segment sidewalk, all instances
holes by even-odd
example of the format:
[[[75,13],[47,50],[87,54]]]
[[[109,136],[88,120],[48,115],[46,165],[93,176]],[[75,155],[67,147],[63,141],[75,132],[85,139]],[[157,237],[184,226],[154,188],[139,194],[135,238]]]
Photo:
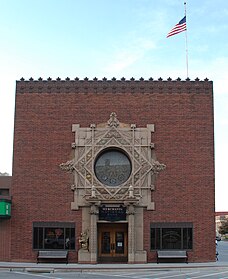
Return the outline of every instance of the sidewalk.
[[[158,263],[136,264],[93,264],[95,265],[89,264],[76,264],[78,263],[72,264],[73,263],[68,264],[64,264],[42,263],[37,264],[35,263],[4,262],[0,262],[0,271],[1,269],[13,271],[42,272],[47,272],[70,271],[80,272],[94,270],[98,271],[111,270],[116,270],[114,269],[123,270],[146,269],[157,269],[188,268],[199,268],[224,267],[228,268],[228,262],[222,262],[216,261],[218,262],[200,263],[162,263],[156,264]]]

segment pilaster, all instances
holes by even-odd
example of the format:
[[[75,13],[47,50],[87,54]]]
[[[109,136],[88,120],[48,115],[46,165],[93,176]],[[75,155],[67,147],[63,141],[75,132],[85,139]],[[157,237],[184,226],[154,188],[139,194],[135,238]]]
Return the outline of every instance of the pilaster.
[[[98,215],[99,211],[98,206],[94,205],[91,205],[90,212],[90,241],[89,248],[90,246],[91,263],[97,263],[97,227],[97,223]]]
[[[128,263],[134,263],[135,259],[135,215],[134,217],[135,212],[134,207],[133,205],[129,205],[127,210],[128,218]]]

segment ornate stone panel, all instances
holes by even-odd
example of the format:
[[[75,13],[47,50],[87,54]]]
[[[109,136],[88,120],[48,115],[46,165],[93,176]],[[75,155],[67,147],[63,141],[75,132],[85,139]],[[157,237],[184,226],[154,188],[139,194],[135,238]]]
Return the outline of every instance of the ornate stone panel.
[[[135,124],[127,124],[119,122],[115,113],[112,112],[107,122],[95,125],[91,124],[89,128],[84,128],[77,124],[72,124],[72,130],[75,134],[75,141],[71,144],[74,151],[74,158],[70,161],[61,164],[60,166],[63,170],[71,172],[74,176],[74,185],[70,186],[74,193],[74,200],[72,203],[71,208],[76,210],[80,207],[87,206],[91,204],[112,203],[125,203],[130,200],[141,206],[147,207],[148,210],[154,210],[154,204],[151,200],[151,191],[154,190],[154,183],[156,175],[161,171],[165,169],[165,165],[158,162],[155,155],[154,145],[151,141],[151,137],[154,130],[154,124],[149,124],[144,128],[137,128]],[[111,183],[116,179],[120,169],[126,167],[122,161],[117,158],[115,167],[109,160],[106,160],[102,170],[108,169],[109,176],[107,177],[102,172],[103,178],[98,179],[95,172],[95,165],[97,158],[107,151],[114,151],[121,153],[128,158],[131,166],[130,175],[121,183],[121,176],[118,183]],[[109,183],[104,183],[105,179],[111,179]]]

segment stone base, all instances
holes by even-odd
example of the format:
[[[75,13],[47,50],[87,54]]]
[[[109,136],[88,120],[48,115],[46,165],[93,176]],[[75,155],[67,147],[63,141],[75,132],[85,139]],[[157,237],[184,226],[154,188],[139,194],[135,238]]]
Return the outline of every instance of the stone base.
[[[89,251],[87,250],[80,249],[78,252],[78,263],[91,263],[91,255]]]
[[[147,252],[145,251],[136,251],[135,254],[135,263],[147,263]]]

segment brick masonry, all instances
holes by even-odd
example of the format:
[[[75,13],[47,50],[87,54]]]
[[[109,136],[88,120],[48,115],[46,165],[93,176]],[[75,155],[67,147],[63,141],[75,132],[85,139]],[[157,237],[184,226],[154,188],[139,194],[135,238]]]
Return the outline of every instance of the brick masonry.
[[[106,122],[111,112],[115,112],[122,123],[134,123],[139,127],[144,127],[150,123],[155,124],[155,131],[152,135],[157,158],[161,162],[166,163],[166,170],[159,175],[156,181],[155,190],[152,194],[155,202],[155,211],[144,211],[144,248],[147,252],[149,262],[155,261],[155,253],[150,251],[150,222],[194,222],[194,238],[193,251],[189,253],[190,261],[215,261],[214,189],[214,134],[213,111],[213,82],[206,80],[185,81],[179,80],[128,80],[96,80],[80,79],[71,80],[67,78],[66,80],[17,80],[16,93],[14,142],[12,196],[13,196],[11,226],[11,261],[36,261],[36,251],[32,251],[32,222],[37,221],[54,221],[75,222],[77,239],[81,231],[81,211],[71,211],[70,205],[73,200],[73,193],[69,187],[74,181],[71,175],[60,170],[59,164],[72,157],[71,143],[75,140],[71,128],[73,123],[80,123],[80,127],[89,127],[91,123],[99,123]],[[70,252],[70,262],[77,261],[78,240],[75,252]]]
[[[10,238],[11,230],[11,221],[10,219],[0,218],[0,261],[9,261],[10,259],[10,246],[11,236]],[[0,200],[11,200],[11,187],[12,177],[7,175],[5,176],[0,176]]]

